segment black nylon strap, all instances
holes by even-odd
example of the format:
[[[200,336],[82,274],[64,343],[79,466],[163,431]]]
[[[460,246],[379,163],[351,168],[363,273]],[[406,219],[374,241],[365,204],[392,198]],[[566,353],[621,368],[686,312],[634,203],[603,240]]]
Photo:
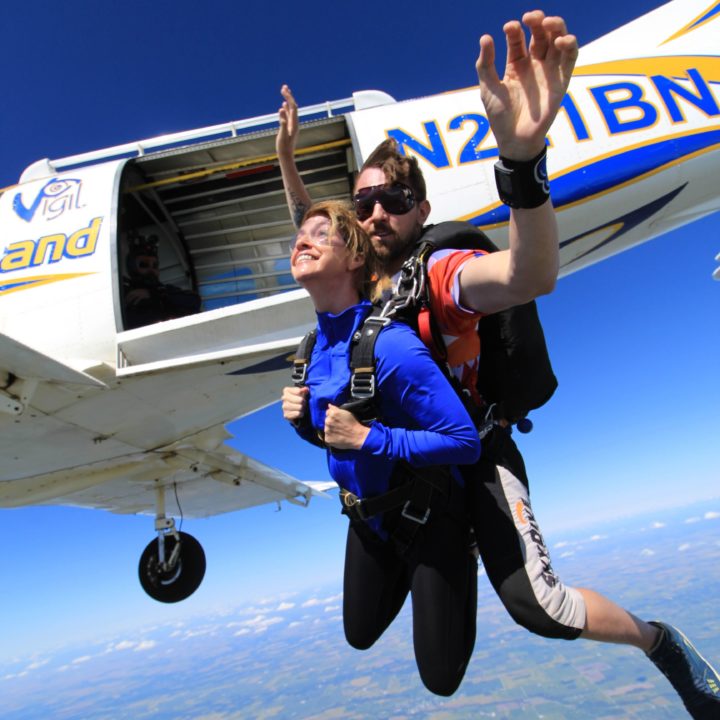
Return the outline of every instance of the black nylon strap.
[[[515,161],[501,156],[494,167],[497,188],[500,200],[511,208],[520,209],[530,209],[538,207],[547,201],[550,196],[550,190],[546,164],[546,147],[533,159],[526,161]]]
[[[317,332],[314,328],[313,330],[307,333],[301,341],[295,354],[293,362],[293,372],[291,378],[297,388],[305,385],[308,366],[316,340]]]

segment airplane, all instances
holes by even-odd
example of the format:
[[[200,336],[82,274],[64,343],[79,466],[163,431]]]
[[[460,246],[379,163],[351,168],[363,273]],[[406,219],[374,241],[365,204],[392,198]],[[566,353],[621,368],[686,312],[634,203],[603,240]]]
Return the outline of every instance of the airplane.
[[[289,271],[289,243],[294,233],[286,206],[274,145],[277,117],[270,114],[57,159],[42,159],[28,166],[16,184],[1,191],[0,322],[0,507],[68,505],[154,515],[156,535],[141,555],[139,579],[147,594],[161,602],[182,601],[198,588],[205,571],[204,551],[195,538],[178,530],[173,516],[204,517],[282,500],[304,506],[334,483],[305,483],[228,447],[226,423],[275,402],[289,377],[290,357],[315,317],[306,292],[295,285]],[[719,209],[720,198],[712,182],[720,166],[720,58],[717,47],[720,1],[675,0],[583,47],[562,109],[549,134],[548,167],[560,231],[561,275],[567,275]],[[300,171],[314,200],[351,196],[353,174],[381,139],[391,137],[420,160],[433,204],[433,221],[464,219],[484,230],[500,247],[505,246],[509,211],[497,198],[492,167],[498,154],[475,87],[399,103],[382,91],[361,91],[346,99],[300,108],[302,127],[297,156]],[[154,239],[161,287],[200,298],[198,311],[134,327],[126,304],[133,243]]]

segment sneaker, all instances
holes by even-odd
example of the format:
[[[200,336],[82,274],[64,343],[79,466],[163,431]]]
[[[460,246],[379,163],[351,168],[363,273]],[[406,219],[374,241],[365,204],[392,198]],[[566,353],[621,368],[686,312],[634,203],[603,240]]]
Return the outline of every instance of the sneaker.
[[[681,631],[674,627],[660,622],[649,622],[661,630],[662,635],[654,647],[647,655],[673,685],[691,716],[696,720],[720,720],[720,678],[712,666],[705,660]]]

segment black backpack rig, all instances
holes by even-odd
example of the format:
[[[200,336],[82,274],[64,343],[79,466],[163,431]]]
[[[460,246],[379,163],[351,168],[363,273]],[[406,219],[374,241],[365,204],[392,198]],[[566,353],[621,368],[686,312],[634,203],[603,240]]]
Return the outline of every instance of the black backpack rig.
[[[405,322],[417,331],[465,404],[482,438],[500,419],[515,424],[524,422],[529,412],[542,406],[551,398],[558,384],[551,365],[542,328],[534,301],[482,317],[478,324],[481,350],[477,389],[485,404],[479,408],[448,370],[446,347],[431,311],[428,283],[428,260],[433,252],[442,249],[497,251],[498,249],[483,232],[465,222],[450,221],[427,227],[411,255],[402,266],[396,291],[383,307],[375,306],[351,340],[349,401],[341,406],[366,424],[379,417],[376,397],[375,344],[380,333],[393,319]],[[426,468],[421,470],[402,463],[403,481],[381,496],[361,500],[351,493],[341,491],[344,512],[352,518],[362,520],[401,506],[400,519],[392,538],[402,551],[407,550],[418,527],[427,522],[434,494],[446,494],[449,475],[447,468]],[[316,335],[314,329],[304,337],[295,355],[292,379],[296,386],[304,385]],[[320,437],[315,444],[326,447]]]
[[[529,431],[533,424],[523,423],[529,412],[544,405],[554,393],[558,384],[552,368],[535,300],[482,317],[478,324],[481,351],[478,372],[477,391],[484,401],[483,412],[485,418],[503,419],[512,424],[520,424],[519,430]],[[433,317],[428,288],[428,258],[439,249],[480,250],[490,253],[499,250],[482,231],[465,222],[449,221],[426,228],[415,249],[402,268],[396,292],[383,309],[381,315],[404,321],[416,329],[440,366],[446,365],[447,352],[443,338]],[[470,412],[478,425],[478,408]]]

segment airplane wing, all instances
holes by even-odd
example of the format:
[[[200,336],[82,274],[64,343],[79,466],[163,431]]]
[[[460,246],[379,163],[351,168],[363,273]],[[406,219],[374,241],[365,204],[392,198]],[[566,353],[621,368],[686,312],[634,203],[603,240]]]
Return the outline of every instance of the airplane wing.
[[[127,354],[141,361],[118,371],[89,361],[88,373],[77,371],[8,337],[0,335],[0,374],[6,378],[0,401],[13,406],[0,413],[0,452],[5,460],[0,475],[0,508],[37,504],[72,505],[105,509],[116,513],[152,513],[157,511],[157,487],[171,488],[185,517],[202,517],[282,500],[305,505],[316,492],[335,486],[331,482],[309,485],[236,451],[224,444],[230,436],[223,426],[238,416],[278,400],[281,387],[289,381],[289,360],[298,338],[152,362],[146,345],[158,333],[167,349],[174,336],[159,328],[143,337],[143,353],[134,344]],[[181,345],[187,350],[191,339],[184,334]]]
[[[232,436],[220,425],[162,448],[148,452],[140,452],[76,468],[66,469],[0,484],[0,506],[9,507],[31,504],[65,505],[101,509],[122,514],[156,514],[158,488],[165,488],[168,512],[186,517],[199,518],[285,500],[291,503],[305,506],[314,495],[324,495],[324,490],[335,487],[333,482],[303,482],[285,473],[257,461],[221,442]]]
[[[77,370],[6,335],[0,333],[0,413],[15,415],[22,413],[34,393],[38,383],[42,382],[73,386],[83,386],[95,388],[102,388],[106,387],[102,381],[84,372]],[[12,385],[13,393],[6,392]]]

